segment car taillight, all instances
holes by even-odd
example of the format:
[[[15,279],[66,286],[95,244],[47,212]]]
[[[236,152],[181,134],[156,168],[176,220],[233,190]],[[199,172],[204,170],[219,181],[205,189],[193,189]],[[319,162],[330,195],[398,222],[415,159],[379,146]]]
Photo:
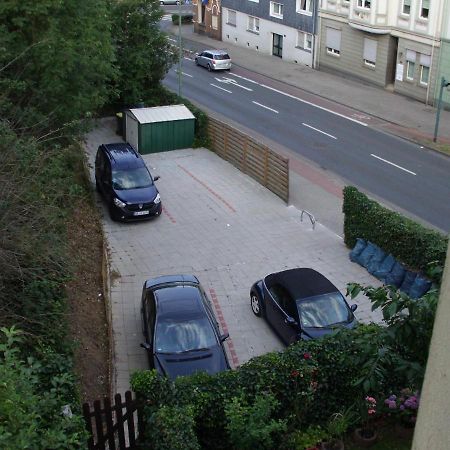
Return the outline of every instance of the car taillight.
[[[212,62],[214,64],[216,64],[216,60],[213,59]]]

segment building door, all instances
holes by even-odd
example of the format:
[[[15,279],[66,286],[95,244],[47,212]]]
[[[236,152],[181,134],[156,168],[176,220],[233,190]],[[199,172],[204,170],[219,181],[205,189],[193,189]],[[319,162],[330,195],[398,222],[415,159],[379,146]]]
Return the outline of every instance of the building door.
[[[282,58],[283,38],[283,36],[275,33],[273,33],[273,45],[272,54],[281,58]]]
[[[389,39],[388,56],[387,55],[388,60],[386,76],[386,87],[392,86],[393,88],[395,81],[395,75],[397,66],[398,48],[398,37],[389,36]]]

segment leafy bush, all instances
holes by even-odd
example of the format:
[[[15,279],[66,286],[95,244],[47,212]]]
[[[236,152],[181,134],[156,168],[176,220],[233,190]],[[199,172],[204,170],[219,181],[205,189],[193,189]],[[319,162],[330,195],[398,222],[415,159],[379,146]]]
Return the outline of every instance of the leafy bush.
[[[42,372],[44,368],[38,360],[29,357],[26,362],[20,359],[20,351],[18,346],[21,341],[20,334],[16,329],[1,328],[3,334],[0,345],[0,448],[18,450],[26,448],[44,449],[79,449],[85,447],[86,434],[83,430],[83,421],[81,417],[71,413],[64,415],[61,410],[65,404],[69,404],[72,399],[67,396],[67,381],[70,386],[73,381],[66,378],[69,374],[52,375],[49,381],[50,389],[42,389]]]
[[[279,404],[272,394],[265,395],[261,394],[256,396],[253,404],[249,405],[243,396],[239,397],[233,397],[230,401],[225,404],[225,413],[227,420],[226,428],[229,434],[233,447],[239,450],[250,450],[254,448],[263,449],[270,449],[278,447],[278,445],[274,446],[274,435],[278,435],[286,430],[286,424],[285,420],[276,420],[271,417]]]
[[[193,21],[193,14],[189,13],[191,14],[181,14],[181,23],[183,24],[192,23]],[[178,25],[179,23],[179,14],[172,14],[172,21],[174,25]]]
[[[358,237],[369,240],[383,249],[386,253],[390,253],[413,269],[420,270],[425,272],[437,279],[440,275],[436,273],[432,274],[429,273],[430,263],[444,268],[448,239],[436,231],[428,229],[414,221],[384,207],[372,200],[352,186],[346,186],[344,190],[344,196],[343,211],[345,215],[344,222],[345,243],[350,248],[354,246]]]

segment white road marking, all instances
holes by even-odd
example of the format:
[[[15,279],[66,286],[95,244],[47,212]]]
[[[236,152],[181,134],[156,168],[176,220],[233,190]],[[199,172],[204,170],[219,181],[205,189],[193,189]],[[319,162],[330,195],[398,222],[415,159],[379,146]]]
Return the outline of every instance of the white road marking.
[[[188,77],[194,78],[193,77],[193,76],[187,73],[183,72],[182,73],[182,74]]]
[[[276,110],[264,105],[259,103],[255,101],[253,101],[251,102],[261,107],[269,110],[273,112],[278,114],[280,112]]]
[[[397,168],[402,170],[415,176],[417,174],[409,170],[398,165],[380,157],[374,154],[371,154],[371,156],[380,160]]]
[[[216,80],[222,83],[229,84],[236,86],[248,91],[253,91],[253,89],[238,84],[236,80],[224,77],[222,78],[215,77]]]
[[[212,83],[210,83],[210,85],[216,88],[224,91],[228,93],[232,93],[232,91],[226,89],[216,85]]]
[[[234,73],[230,73],[231,76],[237,77],[253,83],[258,85],[262,87],[273,91],[301,102],[335,115],[359,124],[363,126],[368,126],[368,124],[364,122],[357,120],[339,113],[305,100],[272,87],[262,84],[241,76]]]
[[[338,138],[321,130],[313,127],[312,126],[305,123],[302,123],[304,126],[312,129],[327,136],[328,136],[333,139],[337,139]]]

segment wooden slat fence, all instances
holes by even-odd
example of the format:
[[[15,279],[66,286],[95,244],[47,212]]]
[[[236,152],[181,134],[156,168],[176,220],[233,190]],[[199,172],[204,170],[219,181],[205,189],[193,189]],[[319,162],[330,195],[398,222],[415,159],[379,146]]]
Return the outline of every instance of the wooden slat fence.
[[[94,400],[92,409],[89,403],[83,403],[83,415],[85,420],[86,428],[89,434],[88,445],[88,450],[132,450],[136,448],[136,441],[139,434],[142,430],[142,416],[136,399],[133,399],[131,391],[125,392],[125,401],[123,402],[120,394],[116,394],[114,400],[114,405],[112,405],[110,399],[106,397],[102,400]]]
[[[208,132],[210,140],[212,144],[212,150],[220,156],[273,192],[286,202],[289,200],[289,160],[240,131],[212,117],[208,117]]]

